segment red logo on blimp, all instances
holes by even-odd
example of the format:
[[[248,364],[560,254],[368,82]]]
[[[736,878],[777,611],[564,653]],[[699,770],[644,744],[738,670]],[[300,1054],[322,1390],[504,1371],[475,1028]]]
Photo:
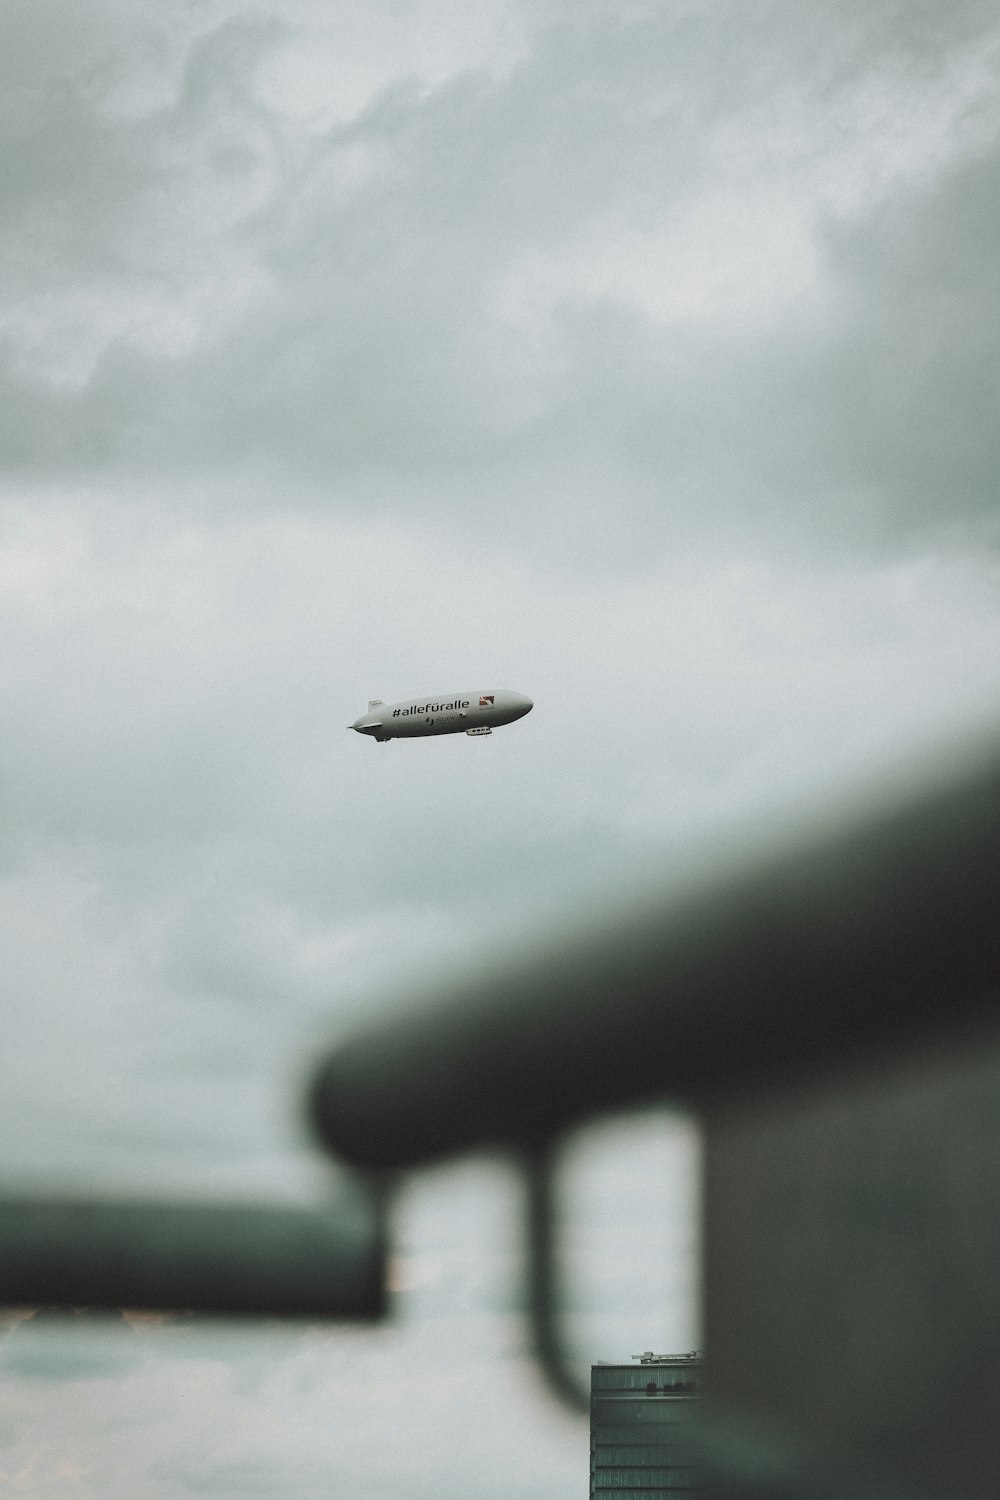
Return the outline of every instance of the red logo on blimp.
[[[489,695],[487,696],[480,696],[479,704],[480,708],[494,705],[494,699],[495,695]]]

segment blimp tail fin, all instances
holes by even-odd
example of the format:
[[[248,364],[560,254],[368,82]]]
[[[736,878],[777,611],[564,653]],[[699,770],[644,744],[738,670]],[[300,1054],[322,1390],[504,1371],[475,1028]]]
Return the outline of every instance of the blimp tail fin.
[[[377,707],[383,706],[383,700],[376,700],[368,700],[368,710],[370,711]]]

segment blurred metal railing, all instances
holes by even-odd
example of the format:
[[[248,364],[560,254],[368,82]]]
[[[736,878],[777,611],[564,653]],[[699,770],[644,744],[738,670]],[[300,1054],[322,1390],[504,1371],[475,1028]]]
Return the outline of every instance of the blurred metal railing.
[[[0,1301],[200,1308],[212,1311],[378,1317],[384,1305],[384,1201],[397,1174],[453,1154],[489,1147],[512,1151],[527,1170],[526,1303],[533,1319],[537,1355],[561,1395],[584,1406],[560,1334],[552,1183],[562,1137],[588,1117],[653,1098],[684,1103],[701,1117],[705,1135],[705,1318],[711,1390],[705,1426],[705,1469],[719,1495],[783,1497],[951,1495],[993,1500],[1000,1487],[1000,1033],[1000,755],[952,756],[946,776],[879,793],[863,806],[829,815],[689,889],[657,890],[643,906],[539,951],[501,960],[360,1029],[326,1058],[312,1085],[310,1113],[326,1149],[360,1173],[357,1187],[329,1214],[145,1204],[7,1204],[0,1213]]]
[[[345,1184],[328,1208],[320,1210],[270,1204],[162,1201],[103,1197],[50,1199],[28,1196],[0,1199],[0,1305],[186,1310],[215,1315],[372,1319],[382,1316],[386,1307],[384,1238],[379,1195]]]
[[[655,893],[642,910],[620,916],[596,933],[574,933],[543,951],[483,964],[443,995],[409,996],[406,1008],[361,1030],[326,1061],[314,1087],[313,1112],[322,1139],[339,1158],[371,1171],[396,1171],[483,1146],[531,1146],[596,1113],[665,1095],[702,1109],[819,1076],[861,1059],[886,1058],[915,1040],[978,1025],[995,1014],[992,987],[1000,976],[1000,758],[991,758],[956,781],[800,830],[777,852],[742,858],[740,870],[676,895]]]
[[[618,914],[602,928],[483,970],[358,1031],[326,1060],[315,1081],[311,1108],[323,1142],[340,1158],[379,1176],[404,1171],[457,1152],[497,1146],[520,1155],[528,1174],[527,1290],[539,1357],[558,1391],[584,1408],[559,1332],[551,1186],[560,1137],[589,1116],[656,1097],[685,1104],[701,1117],[705,1136],[705,1309],[709,1376],[705,1463],[717,1493],[741,1496],[960,1495],[994,1500],[1000,1489],[1000,1140],[1000,761],[994,741],[985,751],[950,756],[947,776],[883,787],[863,805],[831,814],[697,889],[656,893],[640,912]]]

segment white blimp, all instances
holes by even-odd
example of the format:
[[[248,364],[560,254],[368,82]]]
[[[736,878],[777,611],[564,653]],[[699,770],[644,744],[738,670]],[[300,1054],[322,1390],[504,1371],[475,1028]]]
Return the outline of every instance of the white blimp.
[[[532,699],[508,689],[421,697],[390,704],[370,699],[367,712],[348,727],[379,742],[386,742],[393,738],[408,738],[464,732],[473,736],[489,735],[493,728],[508,724],[526,715],[533,707]]]

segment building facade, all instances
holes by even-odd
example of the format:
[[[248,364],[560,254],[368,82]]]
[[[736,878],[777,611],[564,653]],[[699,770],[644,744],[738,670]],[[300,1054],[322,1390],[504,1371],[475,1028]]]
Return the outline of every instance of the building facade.
[[[591,1399],[590,1500],[695,1500],[700,1494],[688,1438],[702,1383],[702,1361],[697,1352],[662,1357],[647,1351],[628,1364],[598,1363],[592,1367]]]

